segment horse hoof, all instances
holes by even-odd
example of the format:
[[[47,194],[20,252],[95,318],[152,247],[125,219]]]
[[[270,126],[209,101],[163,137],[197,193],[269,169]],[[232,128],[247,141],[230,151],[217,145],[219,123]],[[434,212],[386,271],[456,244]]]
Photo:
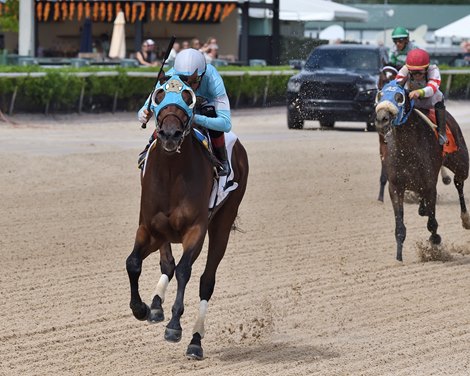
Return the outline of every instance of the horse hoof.
[[[198,360],[202,360],[203,358],[203,350],[201,346],[193,344],[190,344],[187,349],[186,354],[186,355],[188,359]]]
[[[442,180],[443,184],[448,185],[450,184],[452,180],[451,177],[447,176],[445,177],[443,177]]]
[[[182,337],[182,330],[180,329],[172,329],[167,327],[165,330],[165,332],[164,337],[166,341],[176,343],[180,341]]]
[[[131,307],[134,317],[140,321],[146,321],[149,316],[150,312],[150,308],[144,303],[142,303],[142,304],[136,307],[131,305]]]
[[[164,319],[164,313],[162,309],[151,309],[149,314],[147,320],[149,323],[155,323],[162,322]]]
[[[441,244],[441,239],[440,235],[436,234],[430,236],[429,240],[433,245],[437,245]]]

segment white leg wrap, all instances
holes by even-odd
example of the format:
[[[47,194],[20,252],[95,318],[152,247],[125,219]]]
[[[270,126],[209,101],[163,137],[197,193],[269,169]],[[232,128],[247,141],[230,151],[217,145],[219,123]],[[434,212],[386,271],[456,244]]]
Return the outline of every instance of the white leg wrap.
[[[165,298],[165,293],[167,289],[169,283],[169,279],[167,275],[163,274],[162,274],[156,288],[154,293],[152,297],[152,300],[157,295],[161,298],[162,302],[162,304]]]
[[[193,333],[193,334],[197,332],[201,335],[201,338],[204,338],[205,330],[204,326],[205,318],[208,308],[208,301],[204,300],[200,301],[199,313],[198,317],[194,326]]]

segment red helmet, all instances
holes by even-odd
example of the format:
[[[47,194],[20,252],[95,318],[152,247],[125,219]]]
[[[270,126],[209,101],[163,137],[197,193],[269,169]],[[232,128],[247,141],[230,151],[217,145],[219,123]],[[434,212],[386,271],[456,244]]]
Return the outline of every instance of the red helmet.
[[[407,53],[406,62],[407,69],[411,71],[422,70],[426,69],[429,66],[430,62],[430,57],[428,53],[424,50],[422,49],[414,49]]]

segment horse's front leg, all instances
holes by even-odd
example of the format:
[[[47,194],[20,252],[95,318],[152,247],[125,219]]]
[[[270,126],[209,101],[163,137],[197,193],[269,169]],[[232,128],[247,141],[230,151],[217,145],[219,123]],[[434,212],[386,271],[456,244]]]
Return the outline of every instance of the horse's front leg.
[[[403,206],[404,192],[404,188],[399,189],[394,185],[389,182],[389,191],[393,207],[395,218],[395,235],[397,246],[397,250],[396,259],[399,261],[403,261],[402,256],[403,244],[406,238],[406,228],[404,224],[404,210]]]
[[[174,276],[175,265],[175,261],[172,254],[171,247],[170,243],[164,243],[160,248],[160,262],[161,276],[157,285],[154,293],[152,299],[148,321],[151,323],[155,323],[160,322],[164,320],[164,313],[162,305],[165,299],[165,295],[169,282]]]
[[[150,311],[149,307],[143,302],[139,293],[139,280],[141,273],[143,260],[153,251],[151,250],[159,247],[151,242],[149,233],[144,226],[139,226],[137,231],[136,238],[133,250],[126,260],[126,267],[129,277],[131,294],[130,307],[135,317],[139,320],[146,320]]]
[[[386,147],[384,136],[381,134],[379,134],[379,148],[381,163],[380,184],[380,188],[379,192],[378,201],[384,202],[384,194],[385,186],[387,182],[388,178],[387,172],[385,164],[385,160],[387,153],[387,145]]]
[[[175,274],[177,282],[177,292],[175,301],[172,310],[172,316],[165,330],[165,340],[172,342],[180,342],[182,335],[182,329],[180,323],[180,319],[184,311],[184,299],[185,289],[191,275],[192,265],[199,255],[201,251],[207,229],[205,226],[200,225],[192,227],[184,236],[182,244],[183,246],[183,254],[175,269]]]
[[[430,191],[423,194],[423,200],[426,213],[428,217],[427,228],[431,235],[429,240],[432,244],[437,245],[441,243],[441,237],[437,233],[438,225],[435,214],[436,208],[436,202],[437,192],[434,186]]]
[[[378,201],[384,202],[384,192],[386,184],[388,179],[385,166],[383,160],[382,163],[380,178],[380,188],[379,192]]]

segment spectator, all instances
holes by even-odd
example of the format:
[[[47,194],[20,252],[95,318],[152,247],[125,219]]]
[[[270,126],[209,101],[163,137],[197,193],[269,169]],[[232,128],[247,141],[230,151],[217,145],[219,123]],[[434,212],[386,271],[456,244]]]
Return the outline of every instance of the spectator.
[[[201,49],[202,52],[207,53],[210,46],[213,45],[217,45],[217,39],[213,37],[209,37],[204,44]]]
[[[461,45],[460,45],[463,51],[463,59],[468,63],[466,64],[470,64],[470,41],[466,41],[468,40],[461,42]]]
[[[207,63],[211,63],[216,59],[218,58],[218,45],[216,44],[211,44],[206,48],[206,52],[204,52],[204,55]]]
[[[173,46],[168,57],[167,62],[168,66],[173,66],[173,64],[177,54],[181,49],[180,43],[176,42],[173,45]]]
[[[197,49],[195,50],[200,50],[201,48],[201,44],[199,39],[195,38],[194,37],[191,41],[190,46],[190,48]]]
[[[181,49],[182,50],[189,48],[190,48],[190,45],[188,41],[186,40],[182,42]]]
[[[156,60],[155,62],[156,58],[154,51],[155,43],[152,39],[148,39],[142,43],[141,50],[137,52],[135,57],[139,64],[143,66],[158,66],[158,62]]]

